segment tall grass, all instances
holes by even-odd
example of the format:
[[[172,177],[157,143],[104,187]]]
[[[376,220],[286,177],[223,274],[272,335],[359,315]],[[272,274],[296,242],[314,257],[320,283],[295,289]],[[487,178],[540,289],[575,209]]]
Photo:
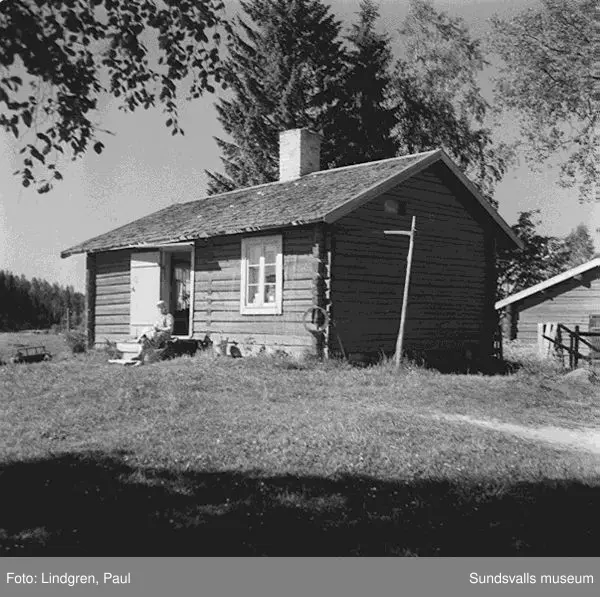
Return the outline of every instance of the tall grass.
[[[390,362],[359,369],[340,361],[318,362],[280,357],[233,359],[206,354],[131,369],[107,365],[100,352],[57,363],[0,367],[0,483],[7,487],[0,512],[0,547],[7,554],[152,555],[594,555],[600,545],[594,514],[600,493],[598,483],[599,463],[595,455],[531,441],[439,415],[466,415],[527,425],[591,426],[600,423],[597,387],[564,390],[558,377],[522,373],[512,376],[446,375],[408,363],[398,372]]]
[[[76,329],[74,330],[69,330],[64,333],[65,340],[67,345],[73,354],[80,354],[86,352],[87,348],[87,335],[85,329]]]
[[[557,375],[564,372],[564,366],[560,359],[552,354],[544,357],[539,354],[537,345],[526,344],[517,340],[504,342],[503,351],[505,360],[513,364],[525,374],[544,375]]]

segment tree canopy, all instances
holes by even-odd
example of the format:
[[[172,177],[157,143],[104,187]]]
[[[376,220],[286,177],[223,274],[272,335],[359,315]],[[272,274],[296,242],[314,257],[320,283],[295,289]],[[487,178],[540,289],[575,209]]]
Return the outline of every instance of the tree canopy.
[[[500,251],[497,262],[498,272],[498,293],[500,298],[513,294],[586,262],[593,258],[595,253],[593,241],[585,224],[580,224],[563,238],[542,235],[536,230],[540,223],[538,216],[540,210],[520,212],[517,223],[511,227],[515,234],[523,241],[524,249],[512,249]]]
[[[489,108],[477,84],[477,78],[486,63],[480,43],[471,36],[464,21],[436,11],[429,0],[411,0],[409,15],[402,29],[403,54],[394,67],[389,36],[378,31],[379,11],[372,0],[363,0],[356,20],[342,41],[340,26],[320,0],[251,0],[241,3],[246,16],[236,23],[227,67],[233,90],[232,96],[219,100],[217,107],[220,122],[232,141],[217,138],[226,174],[210,173],[210,193],[277,180],[278,132],[290,128],[307,127],[323,134],[322,167],[329,168],[443,147],[490,200],[496,183],[501,179],[508,165],[509,153],[503,146],[493,146],[491,129],[486,124]]]
[[[220,0],[158,0],[11,0],[0,4],[0,128],[14,135],[22,146],[22,167],[18,172],[25,187],[35,185],[40,193],[50,190],[54,181],[61,179],[58,162],[59,155],[68,152],[73,159],[80,157],[91,147],[100,154],[105,146],[100,139],[102,130],[96,120],[100,97],[105,93],[117,99],[120,108],[127,111],[161,105],[165,115],[166,124],[174,134],[183,133],[178,121],[177,100],[185,86],[187,97],[196,98],[223,80],[223,69],[218,50],[221,35],[230,31],[222,13],[225,4]]]
[[[393,58],[388,34],[377,32],[379,14],[378,5],[371,0],[361,0],[357,21],[352,26],[346,38],[348,42],[347,74],[345,78],[343,98],[346,103],[343,107],[344,121],[341,125],[346,139],[336,145],[339,152],[343,147],[344,163],[352,164],[394,157],[398,151],[398,144],[393,133],[397,120],[394,106],[390,98],[391,84],[391,69]]]
[[[335,143],[336,117],[345,69],[345,54],[340,37],[340,24],[320,0],[249,0],[241,3],[242,15],[236,20],[225,68],[231,85],[231,94],[217,102],[218,119],[231,141],[217,139],[226,176],[209,172],[209,191],[213,193],[276,180],[278,173],[278,135],[281,130],[306,127],[323,134],[322,161],[324,165],[339,165]]]
[[[45,280],[37,278],[29,280],[23,275],[19,276],[4,270],[0,270],[0,331],[16,331],[28,329],[47,329],[53,326],[66,326],[67,319],[72,327],[76,327],[82,324],[84,319],[84,295],[75,291],[72,286],[63,287],[55,283],[51,284]]]
[[[463,20],[436,10],[430,0],[411,0],[409,13],[400,31],[403,43],[403,52],[396,65],[393,80],[395,106],[398,123],[394,132],[402,153],[410,153],[442,147],[491,201],[495,186],[502,178],[510,162],[511,153],[508,147],[494,143],[488,120],[490,107],[480,91],[478,76],[487,64],[480,41],[473,37]]]
[[[541,282],[568,269],[566,265],[569,256],[567,246],[558,238],[539,234],[536,227],[541,223],[537,218],[539,210],[520,212],[517,223],[511,228],[524,243],[524,249],[513,248],[500,251],[497,259],[498,281],[498,292],[499,298],[503,298]]]
[[[594,88],[599,89],[600,75],[595,66],[594,47],[598,45],[598,25],[597,0],[541,0],[537,6],[520,13],[510,20],[494,19],[493,46],[504,62],[496,86],[496,101],[517,116],[528,160],[535,165],[550,159],[558,159],[561,164],[561,182],[568,187],[578,183],[582,200],[592,198],[593,183],[597,180],[599,156],[594,154],[600,145],[600,128],[598,124],[600,96],[594,97]]]
[[[586,224],[580,224],[566,236],[564,241],[568,256],[565,270],[584,263],[593,258],[595,254],[595,249],[594,244]]]

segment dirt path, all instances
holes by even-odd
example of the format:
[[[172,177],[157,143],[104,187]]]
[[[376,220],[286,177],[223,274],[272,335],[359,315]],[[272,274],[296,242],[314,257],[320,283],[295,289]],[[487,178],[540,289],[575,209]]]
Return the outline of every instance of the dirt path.
[[[439,413],[435,416],[445,420],[468,423],[477,426],[507,433],[526,439],[552,444],[559,447],[588,452],[600,456],[600,430],[591,429],[587,430],[573,430],[560,427],[546,426],[533,428],[494,420],[483,420],[464,415]]]

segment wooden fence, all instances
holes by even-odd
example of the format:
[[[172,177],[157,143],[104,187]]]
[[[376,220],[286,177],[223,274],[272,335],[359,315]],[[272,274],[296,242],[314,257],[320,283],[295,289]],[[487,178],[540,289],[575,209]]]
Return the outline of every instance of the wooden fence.
[[[553,354],[559,357],[564,365],[567,356],[569,369],[576,369],[582,359],[591,363],[600,362],[600,332],[583,332],[577,324],[573,331],[563,324],[552,322],[538,324],[538,349],[540,356],[546,358]],[[581,351],[583,346],[589,349],[587,353]],[[599,339],[594,341],[594,337]],[[586,338],[591,338],[591,341]]]

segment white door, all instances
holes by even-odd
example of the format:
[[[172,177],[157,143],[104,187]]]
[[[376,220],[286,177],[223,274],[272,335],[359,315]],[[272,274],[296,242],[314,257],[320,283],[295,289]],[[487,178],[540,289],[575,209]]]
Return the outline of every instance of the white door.
[[[153,325],[157,316],[156,304],[160,298],[161,267],[159,251],[133,253],[131,257],[131,298],[130,321],[130,334],[137,338],[142,330]]]

